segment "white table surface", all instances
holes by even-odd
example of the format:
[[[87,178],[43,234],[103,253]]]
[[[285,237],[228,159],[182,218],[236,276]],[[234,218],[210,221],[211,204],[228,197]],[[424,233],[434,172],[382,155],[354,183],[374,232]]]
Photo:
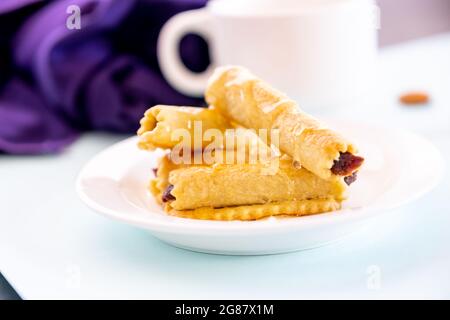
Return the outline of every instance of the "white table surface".
[[[24,299],[73,298],[175,298],[404,298],[450,298],[450,181],[448,171],[442,183],[431,193],[417,201],[381,217],[362,230],[332,245],[312,250],[282,255],[247,257],[219,256],[195,253],[171,247],[153,238],[146,232],[97,215],[85,207],[75,195],[74,180],[81,166],[100,150],[124,137],[102,134],[87,134],[61,155],[28,157],[0,156],[0,271]],[[371,95],[335,115],[408,128],[428,138],[438,146],[446,160],[450,162],[450,33],[383,49],[381,54],[379,84]],[[433,102],[427,107],[404,107],[397,103],[397,96],[406,89],[423,89],[430,93]]]

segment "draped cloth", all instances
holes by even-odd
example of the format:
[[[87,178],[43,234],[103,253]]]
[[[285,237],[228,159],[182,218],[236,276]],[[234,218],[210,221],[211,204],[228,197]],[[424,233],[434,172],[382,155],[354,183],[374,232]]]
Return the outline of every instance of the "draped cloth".
[[[147,108],[156,104],[201,105],[204,101],[182,95],[170,86],[161,74],[156,57],[156,45],[159,32],[164,23],[173,15],[184,10],[195,9],[205,5],[206,0],[63,0],[56,1],[35,0],[0,0],[0,152],[18,154],[34,154],[58,152],[75,140],[80,132],[88,130],[102,130],[118,132],[134,132],[138,127],[138,122]],[[194,71],[204,70],[209,62],[207,46],[201,38],[191,35],[181,41],[180,54],[185,64]],[[81,29],[67,28],[67,8],[72,5],[79,6],[81,14]]]

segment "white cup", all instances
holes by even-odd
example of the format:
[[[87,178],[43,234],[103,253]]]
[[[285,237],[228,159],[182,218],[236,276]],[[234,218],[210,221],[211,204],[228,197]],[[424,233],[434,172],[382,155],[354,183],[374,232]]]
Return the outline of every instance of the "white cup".
[[[286,93],[308,109],[320,107],[327,107],[353,100],[369,89],[373,74],[377,50],[377,9],[374,0],[214,0],[209,2],[205,8],[180,13],[169,20],[162,29],[158,41],[158,59],[163,74],[169,83],[180,92],[192,96],[201,96],[204,92],[207,80],[214,68],[220,65],[241,65]],[[200,34],[209,44],[212,61],[211,65],[202,73],[193,73],[185,67],[179,56],[179,42],[188,33]]]

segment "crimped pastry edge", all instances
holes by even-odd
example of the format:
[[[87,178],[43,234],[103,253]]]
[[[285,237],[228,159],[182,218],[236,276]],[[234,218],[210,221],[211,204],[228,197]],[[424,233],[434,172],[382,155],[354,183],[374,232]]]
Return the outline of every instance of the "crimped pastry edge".
[[[263,204],[218,208],[205,207],[192,210],[176,210],[170,207],[170,204],[166,204],[164,208],[167,214],[178,217],[183,218],[203,220],[230,221],[235,220],[248,221],[257,220],[273,216],[304,216],[339,210],[342,202],[334,199],[312,199],[310,200],[297,200]]]

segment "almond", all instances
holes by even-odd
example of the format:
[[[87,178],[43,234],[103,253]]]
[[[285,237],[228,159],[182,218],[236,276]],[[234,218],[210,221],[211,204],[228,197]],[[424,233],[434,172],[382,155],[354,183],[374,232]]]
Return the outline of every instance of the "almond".
[[[417,92],[409,92],[404,94],[400,96],[400,102],[407,105],[427,104],[429,101],[429,97],[427,93],[423,92],[415,91]]]

